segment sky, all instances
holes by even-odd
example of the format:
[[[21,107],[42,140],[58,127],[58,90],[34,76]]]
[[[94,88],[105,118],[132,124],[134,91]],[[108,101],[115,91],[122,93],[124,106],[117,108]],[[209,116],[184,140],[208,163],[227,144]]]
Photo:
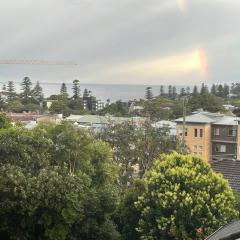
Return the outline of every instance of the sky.
[[[19,82],[27,75],[34,81],[57,83],[62,82],[70,82],[74,79],[78,79],[83,83],[92,84],[125,84],[166,85],[170,84],[181,85],[194,85],[203,82],[207,84],[236,82],[240,80],[240,0],[235,0],[82,0],[0,0],[0,59],[50,60],[73,61],[79,64],[75,66],[8,65],[0,65],[0,82],[5,82],[11,80]]]

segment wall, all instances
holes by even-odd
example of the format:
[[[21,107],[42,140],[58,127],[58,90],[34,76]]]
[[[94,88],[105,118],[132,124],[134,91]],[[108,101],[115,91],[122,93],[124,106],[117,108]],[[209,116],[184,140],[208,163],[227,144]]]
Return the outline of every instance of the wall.
[[[212,150],[211,145],[211,125],[209,124],[202,124],[186,123],[187,135],[186,137],[185,135],[185,140],[186,144],[190,150],[191,153],[196,154],[202,155],[202,157],[208,161],[211,161]],[[182,128],[182,124],[177,123],[177,136],[180,137],[180,133]],[[200,131],[199,129],[203,129],[203,137],[199,136]],[[195,135],[195,129],[198,129],[198,136],[196,138]],[[202,146],[202,149],[200,149],[200,146]]]

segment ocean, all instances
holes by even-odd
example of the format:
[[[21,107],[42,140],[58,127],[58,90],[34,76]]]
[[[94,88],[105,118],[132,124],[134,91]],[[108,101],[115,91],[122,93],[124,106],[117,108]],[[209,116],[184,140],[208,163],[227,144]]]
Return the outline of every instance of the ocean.
[[[160,89],[160,84],[159,86],[155,85],[127,85],[105,84],[81,84],[80,82],[81,92],[82,94],[85,88],[86,88],[91,91],[92,91],[92,95],[96,97],[98,99],[103,101],[104,103],[108,98],[112,102],[119,100],[125,101],[137,99],[137,100],[145,98],[145,90],[148,86],[152,87],[153,92],[154,96],[155,96],[159,95]],[[40,85],[43,89],[44,97],[48,97],[53,94],[58,94],[60,93],[61,83],[41,83],[40,81]],[[67,89],[70,97],[72,94],[72,84],[70,83],[66,83]],[[19,83],[15,83],[16,91],[20,93],[21,87]],[[176,86],[177,90],[179,91],[182,86]],[[168,88],[169,87],[165,86],[165,92],[167,92]],[[0,85],[0,90],[2,87],[2,82]],[[33,83],[33,87],[34,85],[36,83]]]

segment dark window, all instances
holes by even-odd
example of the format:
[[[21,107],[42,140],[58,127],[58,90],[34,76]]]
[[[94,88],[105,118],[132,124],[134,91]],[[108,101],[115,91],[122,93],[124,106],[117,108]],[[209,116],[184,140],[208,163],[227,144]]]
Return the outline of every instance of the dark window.
[[[203,137],[203,129],[200,129],[200,137]]]
[[[187,132],[188,129],[186,127],[185,132],[185,136],[189,135],[188,134],[188,130]]]
[[[194,135],[196,138],[198,134],[196,133],[198,132],[197,129],[194,129]]]

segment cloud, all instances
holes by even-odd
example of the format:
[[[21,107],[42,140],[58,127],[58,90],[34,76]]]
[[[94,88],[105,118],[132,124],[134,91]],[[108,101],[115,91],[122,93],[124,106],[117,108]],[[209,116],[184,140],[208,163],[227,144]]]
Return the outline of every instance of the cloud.
[[[238,0],[203,0],[199,1],[179,0],[82,0],[43,0],[39,1],[27,0],[2,0],[0,4],[0,29],[1,35],[0,58],[18,59],[71,60],[80,62],[78,67],[17,66],[13,65],[9,66],[0,65],[0,81],[11,79],[21,79],[26,75],[41,81],[70,81],[77,77],[87,83],[130,83],[156,84],[164,82],[181,84],[185,81],[193,84],[205,78],[201,69],[205,68],[206,74],[206,64],[202,61],[200,65],[191,65],[194,61],[190,60],[196,49],[203,49],[208,59],[209,82],[238,80],[240,76],[238,63],[240,59],[238,52],[240,51],[239,41],[240,35],[238,28],[240,4]]]

